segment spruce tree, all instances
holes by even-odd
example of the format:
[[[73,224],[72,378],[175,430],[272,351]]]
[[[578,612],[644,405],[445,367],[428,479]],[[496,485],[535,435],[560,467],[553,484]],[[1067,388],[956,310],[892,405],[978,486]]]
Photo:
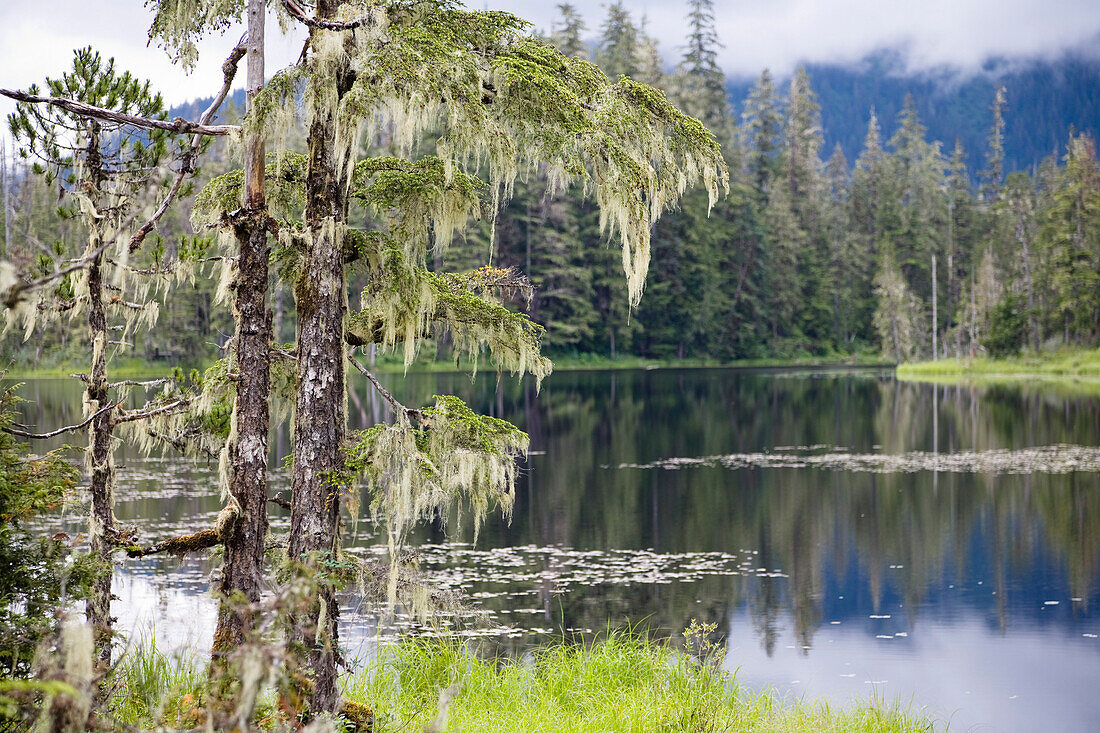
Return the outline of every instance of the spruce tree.
[[[561,3],[556,6],[560,14],[560,19],[551,32],[550,41],[563,55],[574,58],[583,59],[588,59],[588,52],[582,36],[587,29],[583,19],[575,7],[569,3]]]
[[[1005,153],[1004,147],[1005,135],[1005,123],[1004,112],[1007,105],[1007,92],[1005,86],[1001,86],[997,89],[991,109],[994,116],[987,140],[988,148],[986,155],[985,167],[980,174],[981,186],[980,190],[984,200],[989,203],[995,203],[999,200],[1005,173],[1004,169]]]
[[[344,392],[345,345],[399,348],[410,362],[423,338],[440,329],[448,331],[455,349],[475,366],[484,347],[494,368],[545,377],[551,365],[539,352],[542,329],[526,317],[503,308],[496,293],[519,285],[514,274],[492,268],[471,273],[432,272],[424,266],[428,252],[441,249],[482,210],[482,191],[489,193],[490,214],[510,195],[519,172],[542,162],[551,194],[573,180],[584,180],[600,209],[601,229],[622,239],[621,264],[628,277],[624,307],[637,306],[648,267],[651,227],[688,184],[701,181],[716,198],[727,177],[716,140],[701,124],[674,109],[658,91],[622,77],[613,84],[593,65],[567,57],[525,34],[526,24],[507,13],[468,12],[449,2],[419,3],[411,14],[402,3],[365,8],[353,3],[319,3],[317,17],[293,16],[310,27],[310,49],[304,64],[284,71],[259,94],[245,129],[270,129],[282,111],[296,109],[295,80],[305,85],[310,127],[307,154],[278,155],[268,169],[273,215],[279,216],[281,273],[295,285],[298,321],[296,399],[290,558],[319,588],[305,612],[293,619],[291,637],[310,684],[310,716],[334,709],[338,697],[335,673],[338,637],[334,579],[322,570],[339,558],[340,497],[362,475],[389,530],[394,556],[410,525],[466,496],[479,517],[492,505],[510,506],[515,473],[512,459],[526,447],[527,437],[502,421],[477,416],[455,398],[441,397],[427,409],[407,409],[388,397],[395,421],[351,436],[345,432]],[[231,174],[211,183],[200,199],[199,220],[215,223],[239,198],[242,178]],[[399,155],[355,159],[359,129],[393,120]],[[344,292],[348,267],[365,277],[361,311],[347,314]],[[411,157],[417,142],[430,129],[439,133],[435,156]],[[353,199],[374,219],[369,230],[352,227],[348,214]],[[471,168],[479,163],[488,180],[483,185]],[[620,39],[604,50],[626,48]]]
[[[722,46],[715,27],[714,7],[712,0],[688,0],[688,35],[683,54],[677,68],[674,82],[675,98],[681,108],[704,123],[726,145],[729,141],[730,106],[727,93],[725,76],[718,63],[718,54]]]
[[[1050,263],[1051,316],[1052,328],[1062,330],[1064,342],[1078,345],[1096,341],[1100,319],[1100,165],[1097,160],[1095,141],[1081,133],[1070,140],[1064,159],[1064,165],[1042,227],[1042,236]]]
[[[908,281],[911,289],[924,299],[931,296],[931,257],[939,253],[946,213],[943,196],[945,163],[942,157],[939,142],[928,142],[925,137],[926,129],[919,119],[914,100],[910,95],[898,117],[898,128],[890,141],[899,186],[896,228],[888,230],[894,249],[896,260]]]
[[[783,114],[780,101],[769,70],[765,68],[749,93],[742,117],[744,132],[746,171],[761,200],[765,201],[773,181],[778,177],[781,165],[778,155],[781,147],[781,139]]]
[[[598,65],[613,82],[621,76],[634,77],[638,75],[640,54],[638,29],[622,1],[618,0],[607,6],[607,15],[601,29],[601,34],[595,60]]]

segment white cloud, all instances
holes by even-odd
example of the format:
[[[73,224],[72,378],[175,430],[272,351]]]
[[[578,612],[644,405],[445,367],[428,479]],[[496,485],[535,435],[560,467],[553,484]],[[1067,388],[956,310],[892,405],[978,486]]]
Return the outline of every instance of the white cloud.
[[[1100,33],[1100,3],[1092,0],[922,0],[714,0],[717,30],[725,46],[720,58],[727,74],[755,75],[765,66],[780,74],[789,73],[798,62],[854,62],[882,47],[905,46],[913,69],[944,65],[974,68],[993,55],[1050,55],[1092,40]],[[678,56],[686,28],[684,0],[657,3],[650,0],[624,0],[636,17],[648,16],[650,33],[657,37],[666,60]],[[497,0],[496,5],[534,20],[539,28],[549,28],[558,14],[553,4],[531,0]],[[604,14],[604,3],[575,2],[595,36]]]
[[[214,34],[199,45],[199,61],[190,75],[170,61],[166,53],[155,45],[147,45],[147,32],[152,16],[140,0],[64,0],[31,2],[27,0],[10,0],[0,7],[0,87],[24,89],[34,82],[42,85],[45,76],[58,77],[72,67],[72,49],[90,45],[105,57],[114,57],[118,69],[152,80],[154,88],[162,93],[169,105],[213,95],[222,84],[221,64],[243,32],[243,26],[231,28],[223,35]],[[267,66],[270,73],[294,61],[300,52],[305,34],[300,31],[288,37],[283,37],[273,19],[267,28],[268,50]],[[0,113],[4,120],[15,104],[0,97]],[[237,80],[244,82],[243,64]]]
[[[908,0],[715,0],[718,31],[725,45],[720,58],[728,74],[753,76],[766,66],[782,76],[800,61],[854,62],[880,47],[905,46],[911,67],[922,68],[943,64],[974,68],[990,55],[1049,55],[1093,39],[1100,35],[1100,3],[1093,0]],[[72,48],[89,44],[117,60],[119,66],[151,79],[172,104],[211,94],[220,84],[220,63],[242,30],[235,28],[202,42],[199,66],[191,76],[171,64],[161,49],[145,45],[150,15],[141,0],[9,0],[0,7],[0,86],[22,88],[49,75],[58,75],[70,66]],[[644,14],[666,60],[678,57],[686,25],[684,0],[626,0],[626,6],[639,18]],[[472,0],[470,6],[509,10],[533,21],[538,28],[548,29],[558,16],[554,1],[541,0]],[[269,33],[269,73],[294,60],[301,47],[303,32],[283,38],[273,23]],[[575,0],[594,37],[604,16],[606,2]],[[0,101],[0,115],[10,112],[12,104]]]

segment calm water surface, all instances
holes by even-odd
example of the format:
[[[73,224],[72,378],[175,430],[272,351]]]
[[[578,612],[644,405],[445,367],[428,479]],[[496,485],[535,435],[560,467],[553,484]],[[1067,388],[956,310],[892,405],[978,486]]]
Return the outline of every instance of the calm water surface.
[[[383,381],[406,404],[429,402],[432,393],[456,392],[478,410],[510,420],[530,433],[532,453],[519,482],[513,521],[489,520],[477,539],[459,517],[417,532],[421,566],[438,585],[466,590],[483,613],[460,631],[497,650],[515,651],[541,641],[639,623],[669,636],[696,620],[717,622],[728,649],[726,663],[745,684],[797,697],[826,697],[838,702],[875,696],[923,710],[952,731],[1096,731],[1100,717],[1100,590],[1100,397],[1059,387],[950,387],[900,383],[880,370],[814,371],[660,370],[629,372],[575,372],[552,375],[537,395],[531,382],[445,374],[388,375]],[[118,568],[115,612],[134,637],[155,632],[160,646],[208,646],[213,623],[209,560],[126,559]],[[214,465],[165,457],[146,458],[121,448],[117,514],[148,542],[210,525],[221,505]],[[68,380],[32,380],[23,387],[27,420],[45,428],[79,421],[79,387]],[[350,594],[345,603],[345,638],[354,651],[416,624],[406,618],[381,624],[373,609]],[[356,428],[385,418],[385,407],[364,384],[357,384],[348,406]],[[364,517],[348,523],[346,544],[359,554],[381,554],[378,530]],[[289,420],[273,426],[273,467],[288,450]],[[57,522],[79,532],[83,509],[73,508]],[[289,518],[276,508],[272,532],[286,533]],[[286,493],[286,476],[276,471],[272,486]]]

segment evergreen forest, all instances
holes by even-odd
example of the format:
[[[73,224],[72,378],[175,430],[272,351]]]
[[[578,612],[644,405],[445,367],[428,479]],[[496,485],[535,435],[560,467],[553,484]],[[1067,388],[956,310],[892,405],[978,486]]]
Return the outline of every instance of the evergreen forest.
[[[588,28],[575,6],[560,4],[560,20],[545,35],[564,54],[592,60],[613,80],[625,75],[662,89],[673,103],[703,121],[718,137],[731,172],[731,192],[709,211],[703,192],[692,193],[652,228],[652,264],[640,306],[631,312],[618,246],[610,244],[594,202],[580,187],[549,197],[547,171],[522,178],[496,215],[483,217],[447,252],[448,264],[458,268],[486,261],[524,273],[535,287],[512,302],[546,328],[543,349],[550,356],[725,361],[880,354],[898,362],[944,356],[1004,355],[1065,345],[1092,346],[1100,339],[1100,179],[1094,136],[1069,127],[1060,135],[1044,128],[1040,140],[1010,139],[1010,130],[1033,129],[1034,105],[1014,105],[1006,87],[994,87],[987,76],[969,82],[946,111],[928,100],[934,80],[912,81],[923,102],[908,94],[895,114],[903,82],[897,80],[864,110],[869,97],[852,76],[830,67],[801,68],[782,85],[765,69],[747,89],[739,112],[728,97],[742,88],[721,71],[711,3],[690,1],[691,32],[678,59],[664,58],[643,25],[620,2],[609,5],[599,28]],[[166,302],[157,327],[134,352],[149,362],[201,361],[216,358],[230,331],[229,316],[214,306],[216,282],[201,279]],[[79,236],[79,224],[55,218],[56,192],[26,168],[31,162],[10,154],[4,170],[4,242],[34,239],[48,255]],[[85,351],[79,336],[41,328],[26,340],[17,328],[3,336],[3,349],[20,365],[50,366]],[[154,253],[172,258],[180,248],[204,249],[212,244],[181,213],[169,212],[158,228]],[[232,167],[227,145],[219,140],[206,154],[195,188]],[[293,298],[280,287],[274,289],[277,338],[292,338]],[[1030,102],[1053,71],[1045,66],[1011,78]],[[955,119],[958,136],[943,141],[930,139],[925,114],[943,131]],[[818,84],[824,82],[836,130],[824,126]],[[384,131],[360,146],[384,150],[394,144]],[[1082,73],[1060,76],[1070,86],[1083,88]],[[858,145],[838,141],[855,139],[853,115],[863,124]],[[1051,150],[1038,162],[1028,159],[1049,144]],[[1087,93],[1075,113],[1089,114]],[[227,121],[237,117],[230,99]]]
[[[778,649],[784,607],[802,659],[824,622],[910,620],[874,643],[926,633],[912,621],[945,567],[981,556],[974,592],[1005,628],[1021,602],[1086,620],[1097,566],[1095,396],[1067,381],[1042,392],[900,384],[891,364],[980,357],[1069,360],[1100,345],[1100,170],[1094,129],[1046,122],[1020,138],[1014,89],[1038,99],[1045,71],[975,77],[956,95],[967,107],[928,108],[928,90],[870,98],[837,69],[799,67],[786,79],[766,69],[742,91],[721,69],[714,0],[682,0],[690,31],[672,58],[621,0],[607,4],[594,27],[568,2],[545,31],[506,11],[469,9],[459,0],[147,0],[148,37],[183,74],[196,68],[205,38],[220,37],[221,86],[211,98],[172,109],[153,85],[88,45],[23,89],[0,89],[15,105],[0,155],[0,729],[83,730],[786,730],[932,731],[935,711],[877,694],[840,708],[741,684],[732,613],[743,606],[769,660]],[[200,655],[168,660],[154,638],[139,638],[137,575],[202,586]],[[510,580],[537,588],[482,593],[489,564],[443,578],[430,555],[481,552],[536,551],[545,568]],[[643,360],[674,366],[840,361],[833,370],[583,369],[544,386],[555,364],[633,367]],[[1069,597],[1027,596],[1015,560],[1044,564],[1037,547],[1064,563]],[[646,630],[630,574],[636,567],[678,605]],[[274,71],[265,38],[278,23],[305,38],[298,60]],[[736,578],[722,609],[691,584],[710,576]],[[498,599],[524,596],[506,625],[481,613]],[[564,558],[585,557],[572,597],[565,594]],[[845,558],[866,567],[864,580],[832,571]],[[475,635],[518,655],[491,657]],[[1087,118],[1094,102],[1061,92]],[[608,576],[591,574],[605,551]]]

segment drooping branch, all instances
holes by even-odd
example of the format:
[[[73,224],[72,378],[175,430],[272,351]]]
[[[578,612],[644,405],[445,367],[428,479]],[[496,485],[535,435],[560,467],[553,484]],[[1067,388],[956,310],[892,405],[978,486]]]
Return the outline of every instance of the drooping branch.
[[[52,438],[67,432],[73,432],[84,428],[99,416],[121,405],[121,403],[111,403],[88,417],[80,423],[73,425],[63,427],[47,433],[33,433],[21,430],[16,428],[5,426],[0,427],[0,429],[9,434],[29,439],[45,439]]]
[[[187,429],[174,436],[155,430],[147,426],[143,426],[146,434],[155,440],[171,446],[182,454],[187,454],[190,449],[211,459],[217,459],[220,451],[212,450],[191,440],[201,434],[200,430],[196,428]]]
[[[29,293],[42,288],[54,281],[62,278],[71,273],[85,268],[99,257],[107,247],[114,243],[113,239],[104,242],[98,247],[87,255],[76,260],[67,267],[56,271],[41,278],[32,281],[17,283],[0,295],[4,306],[10,308],[14,308],[22,298],[24,294]]]
[[[69,99],[28,94],[22,91],[0,88],[0,95],[22,102],[37,104],[48,104],[59,107],[73,114],[145,129],[159,129],[180,134],[195,134],[213,136],[223,136],[235,133],[241,128],[234,125],[210,125],[193,122],[177,117],[170,121],[160,120],[118,112]]]
[[[390,392],[384,388],[374,375],[361,364],[355,357],[354,348],[348,351],[348,359],[370,382],[391,407],[396,414],[402,415],[412,421],[419,421],[422,416],[421,411],[405,407]]]
[[[131,238],[128,249],[133,252],[139,248],[144,239],[166,212],[182,187],[183,181],[194,172],[194,162],[200,146],[201,136],[196,133],[192,138],[190,147],[182,156],[179,169],[172,186],[159,207],[154,213]],[[210,104],[197,121],[199,125],[207,125],[211,120],[227,96],[237,72],[239,62],[245,55],[247,48],[247,34],[244,34],[232,50],[222,66],[223,76],[223,85]]]
[[[293,0],[282,0],[282,5],[290,16],[309,27],[336,31],[356,29],[372,22],[371,18],[367,16],[348,21],[338,21],[308,16],[302,8]]]

